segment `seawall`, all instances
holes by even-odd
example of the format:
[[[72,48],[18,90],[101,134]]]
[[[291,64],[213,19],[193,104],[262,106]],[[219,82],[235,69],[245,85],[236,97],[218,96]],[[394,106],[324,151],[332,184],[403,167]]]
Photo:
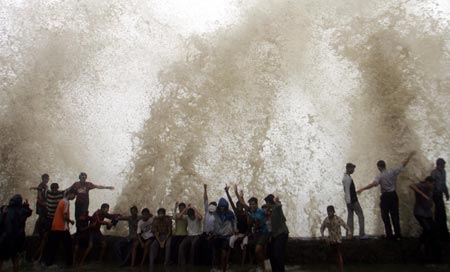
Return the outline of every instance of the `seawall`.
[[[343,240],[342,247],[343,255],[345,263],[378,263],[383,264],[420,263],[426,261],[423,256],[423,247],[421,249],[418,238],[404,238],[400,241],[388,241],[378,237],[372,237],[366,240],[353,239],[349,240]],[[317,264],[330,262],[334,262],[333,254],[329,245],[324,240],[305,238],[290,238],[288,242],[286,254],[286,263],[290,265],[307,264]],[[114,246],[122,237],[114,236],[104,236],[108,246],[106,253],[105,261],[119,263],[118,259],[115,255],[113,250]],[[29,261],[34,251],[38,247],[39,238],[31,236],[26,238],[26,256]],[[450,242],[440,242],[442,258],[440,259],[445,263],[450,263]],[[234,250],[231,257],[232,263],[240,263],[241,250]],[[208,249],[203,246],[198,252],[200,253],[200,260],[204,260],[203,256],[208,253]],[[90,259],[95,258],[99,251],[94,248],[91,252]]]

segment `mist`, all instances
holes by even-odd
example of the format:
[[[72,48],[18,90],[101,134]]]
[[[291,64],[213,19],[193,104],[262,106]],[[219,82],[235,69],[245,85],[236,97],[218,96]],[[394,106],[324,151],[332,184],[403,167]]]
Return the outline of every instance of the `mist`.
[[[210,199],[222,198],[224,185],[238,183],[247,198],[255,196],[261,201],[269,192],[278,195],[282,201],[292,236],[317,236],[328,205],[335,205],[338,216],[347,217],[341,180],[346,162],[352,161],[357,166],[354,178],[357,188],[368,184],[377,175],[376,160],[385,159],[389,167],[397,167],[412,149],[418,152],[399,180],[400,218],[405,235],[417,235],[418,226],[412,216],[413,193],[407,188],[409,184],[424,178],[433,167],[434,159],[449,155],[450,74],[449,69],[450,5],[442,1],[304,1],[219,1],[212,3],[178,1],[95,1],[7,1],[2,4],[0,116],[0,202],[5,203],[12,194],[20,193],[33,202],[35,197],[28,187],[37,185],[41,174],[46,173],[63,188],[70,186],[82,171],[87,172],[89,180],[97,184],[116,186],[114,191],[95,190],[91,192],[91,213],[105,201],[115,206],[114,211],[127,213],[130,206],[147,207],[154,212],[161,206],[171,210],[176,200],[202,207],[203,184],[208,184]],[[381,234],[383,230],[379,210],[379,188],[359,195],[368,234]]]

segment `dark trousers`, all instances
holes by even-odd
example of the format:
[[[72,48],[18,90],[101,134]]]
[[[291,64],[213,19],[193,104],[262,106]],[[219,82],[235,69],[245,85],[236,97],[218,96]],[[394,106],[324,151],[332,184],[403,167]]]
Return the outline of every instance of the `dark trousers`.
[[[186,236],[181,243],[179,247],[178,260],[178,264],[179,266],[183,266],[187,264],[188,260],[191,265],[195,265],[195,255],[197,247],[197,244],[200,237],[200,235],[195,235],[197,236]]]
[[[41,208],[38,219],[37,220],[33,231],[33,235],[38,235],[42,238],[44,231],[46,215],[47,214],[46,210]]]
[[[170,249],[171,237],[167,238],[167,235],[163,234],[160,234],[160,239],[165,240],[163,239],[167,239],[164,248],[160,248],[160,244],[159,243],[156,239],[151,243],[149,257],[149,271],[151,272],[155,271],[154,267],[155,261],[158,255],[158,253],[160,249],[164,251],[165,253],[165,259],[164,263],[165,265],[169,264],[170,258]]]
[[[433,198],[435,206],[435,219],[437,228],[437,232],[438,232],[441,239],[448,240],[449,236],[449,233],[447,225],[447,221],[446,210],[444,201],[443,197],[443,193],[434,193]]]
[[[115,255],[118,259],[120,261],[120,265],[122,266],[127,264],[130,259],[132,250],[132,247],[135,241],[134,239],[121,238],[121,239],[114,244],[114,249]]]
[[[89,205],[89,201],[76,201],[75,204],[75,220],[78,220],[79,217],[82,216],[86,215],[87,210],[88,212]]]
[[[178,260],[178,255],[179,247],[183,240],[186,236],[175,235],[171,237],[171,242],[169,246],[170,256],[170,262],[176,264]]]
[[[66,264],[71,267],[73,259],[72,242],[71,236],[69,231],[51,231],[50,233],[48,242],[46,247],[45,262],[46,265],[49,266],[53,264],[54,260],[59,244],[62,243],[64,248]]]
[[[356,202],[348,204],[347,205],[348,215],[347,220],[347,224],[349,227],[352,234],[354,234],[354,223],[353,216],[354,218],[354,213],[357,215],[359,224],[359,233],[360,237],[365,236],[365,232],[364,217],[362,209],[358,201],[356,201]]]
[[[209,237],[206,233],[203,233],[200,237],[197,247],[198,249],[197,253],[198,255],[197,261],[199,262],[194,264],[207,265],[209,265],[208,266],[213,264],[213,258],[215,254],[214,249],[213,242],[214,240]]]
[[[427,217],[416,215],[414,216],[418,222],[423,230],[421,235],[419,239],[420,243],[424,245],[424,256],[426,261],[440,261],[440,247],[438,241],[438,235],[435,230],[436,226],[434,222],[432,217]]]
[[[286,247],[288,239],[288,233],[284,233],[272,238],[272,240],[269,245],[269,253],[270,261],[272,269],[273,272],[284,272],[285,270],[285,257]]]
[[[394,228],[395,237],[401,237],[401,233],[399,215],[399,210],[398,197],[395,191],[393,192],[386,192],[382,194],[380,198],[381,200],[380,204],[381,212],[382,219],[385,227],[385,234],[388,239],[392,239],[394,237],[392,232],[391,223],[392,219],[392,224]]]

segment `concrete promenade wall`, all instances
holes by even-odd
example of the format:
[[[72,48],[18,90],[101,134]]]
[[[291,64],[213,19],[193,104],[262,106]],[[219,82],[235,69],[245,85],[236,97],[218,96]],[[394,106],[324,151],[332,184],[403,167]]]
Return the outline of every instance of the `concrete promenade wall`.
[[[419,246],[419,242],[417,238],[405,238],[400,241],[387,241],[383,239],[374,237],[366,240],[361,240],[355,239],[343,241],[342,248],[345,262],[350,263],[378,263],[382,264],[397,263],[419,263],[423,261],[421,250]],[[288,242],[286,256],[286,263],[290,265],[307,264],[314,264],[325,263],[334,261],[331,249],[324,241],[316,239],[290,238]],[[122,237],[112,236],[105,236],[108,245],[108,249],[105,257],[105,261],[110,262],[118,262],[113,250],[113,245]],[[27,259],[38,245],[38,237],[27,237],[26,243]],[[441,242],[442,250],[442,261],[446,263],[450,263],[450,243],[446,242]],[[240,250],[236,250],[232,254],[232,263],[239,263],[241,254]],[[93,249],[92,255],[98,254],[98,250]],[[204,255],[205,250],[199,254]]]

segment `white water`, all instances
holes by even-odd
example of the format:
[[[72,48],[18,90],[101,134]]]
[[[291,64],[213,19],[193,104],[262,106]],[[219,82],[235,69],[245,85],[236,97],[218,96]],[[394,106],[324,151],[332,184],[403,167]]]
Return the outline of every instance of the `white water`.
[[[383,157],[391,167],[398,164],[411,149],[419,152],[400,181],[401,214],[402,226],[406,234],[416,234],[416,226],[411,214],[412,193],[407,188],[409,182],[425,176],[438,156],[448,157],[450,97],[449,36],[450,5],[444,1],[266,1],[179,1],[4,1],[1,5],[0,57],[2,82],[0,96],[0,181],[2,203],[16,191],[34,200],[34,195],[25,188],[37,184],[42,173],[46,172],[63,187],[69,186],[83,170],[94,183],[115,185],[116,191],[91,191],[91,212],[105,201],[117,206],[116,210],[125,211],[133,204],[155,210],[161,206],[171,208],[177,199],[201,205],[202,183],[209,183],[211,199],[222,196],[224,184],[239,182],[248,197],[254,195],[261,199],[268,193],[276,193],[282,199],[292,235],[316,236],[327,205],[334,204],[339,215],[346,217],[341,181],[345,163],[351,161],[358,165],[354,177],[358,187],[367,184],[376,174],[375,162]],[[378,205],[378,188],[360,196],[369,234],[381,233]]]

